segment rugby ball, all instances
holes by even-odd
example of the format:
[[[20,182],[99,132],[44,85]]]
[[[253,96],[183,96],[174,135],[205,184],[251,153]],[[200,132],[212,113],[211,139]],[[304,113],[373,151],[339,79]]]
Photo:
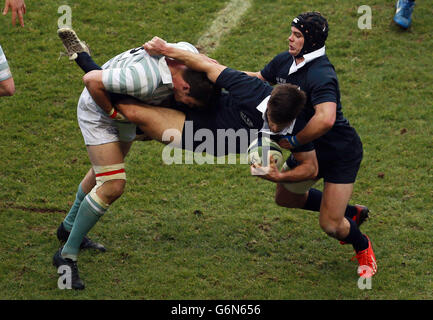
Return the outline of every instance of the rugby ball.
[[[255,164],[260,165],[267,168],[270,164],[271,155],[273,160],[276,165],[276,167],[280,170],[284,162],[283,155],[281,149],[277,143],[268,137],[261,136],[254,140],[249,146],[247,151],[248,161],[250,165]]]

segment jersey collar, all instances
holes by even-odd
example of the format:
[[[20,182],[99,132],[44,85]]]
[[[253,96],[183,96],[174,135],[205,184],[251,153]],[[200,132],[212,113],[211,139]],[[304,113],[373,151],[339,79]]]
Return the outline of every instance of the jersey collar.
[[[310,53],[304,55],[304,61],[297,65],[296,62],[296,60],[295,57],[289,71],[289,75],[294,73],[296,72],[305,65],[310,62],[326,54],[325,46],[323,46],[323,47]]]
[[[160,72],[162,83],[170,85],[171,88],[173,88],[173,82],[171,73],[166,61],[166,59],[163,55],[158,61],[158,65]]]

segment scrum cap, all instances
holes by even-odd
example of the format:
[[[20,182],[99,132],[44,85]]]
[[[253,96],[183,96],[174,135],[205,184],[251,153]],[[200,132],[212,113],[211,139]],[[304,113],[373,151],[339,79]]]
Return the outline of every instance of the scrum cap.
[[[319,12],[306,12],[308,13],[303,13],[292,20],[291,26],[293,26],[300,30],[304,37],[304,45],[302,49],[296,58],[299,58],[306,54],[310,53],[324,46],[325,42],[327,38],[329,29],[327,21]]]

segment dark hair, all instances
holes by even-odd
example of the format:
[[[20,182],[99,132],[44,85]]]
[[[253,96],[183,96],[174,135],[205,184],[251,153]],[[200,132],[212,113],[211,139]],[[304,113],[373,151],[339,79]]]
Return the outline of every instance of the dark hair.
[[[215,97],[219,94],[221,89],[210,81],[207,76],[206,73],[202,72],[195,71],[189,68],[187,68],[183,73],[183,78],[190,86],[190,91],[188,95],[195,99],[199,102],[202,107],[206,107],[210,106],[215,99]]]
[[[329,27],[326,18],[321,15],[320,12],[307,12],[301,14],[294,18],[291,25],[299,29],[304,37],[304,45],[299,55],[297,56],[301,56],[305,54],[310,53],[324,46],[326,40],[328,35]]]
[[[304,106],[306,102],[306,94],[297,86],[290,84],[280,84],[275,86],[271,94],[271,96],[268,102],[268,106],[267,111],[271,121],[277,124],[285,124],[293,121],[299,114]]]

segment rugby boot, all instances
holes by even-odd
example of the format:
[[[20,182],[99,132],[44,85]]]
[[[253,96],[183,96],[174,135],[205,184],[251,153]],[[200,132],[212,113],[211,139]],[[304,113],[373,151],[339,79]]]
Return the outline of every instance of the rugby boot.
[[[71,272],[71,288],[75,290],[83,290],[85,287],[84,282],[80,279],[79,274],[77,263],[77,262],[67,258],[63,258],[61,255],[62,248],[60,248],[55,254],[53,257],[53,265],[58,269],[62,266],[67,266],[70,268]]]
[[[357,271],[360,277],[366,278],[370,278],[371,277],[377,273],[377,264],[371,241],[370,240],[365,234],[368,240],[368,248],[357,253],[356,254],[352,259],[353,260],[356,258],[358,261],[359,266]]]
[[[67,51],[67,54],[69,58],[69,60],[74,60],[78,57],[78,53],[85,52],[89,54],[90,56],[90,50],[86,43],[80,40],[74,30],[70,28],[64,27],[66,28],[62,28],[58,29],[57,33],[61,40],[62,40],[63,44]]]
[[[105,252],[106,248],[101,244],[96,242],[94,242],[87,237],[85,236],[82,241],[80,245],[80,249],[93,249],[98,250],[101,252]],[[63,222],[61,222],[61,223],[57,230],[57,236],[58,240],[64,243],[67,241],[70,233],[64,227]]]
[[[396,12],[394,17],[393,20],[397,25],[404,29],[406,29],[410,27],[412,20],[412,13],[415,5],[415,1],[403,0],[398,0],[396,4]]]

